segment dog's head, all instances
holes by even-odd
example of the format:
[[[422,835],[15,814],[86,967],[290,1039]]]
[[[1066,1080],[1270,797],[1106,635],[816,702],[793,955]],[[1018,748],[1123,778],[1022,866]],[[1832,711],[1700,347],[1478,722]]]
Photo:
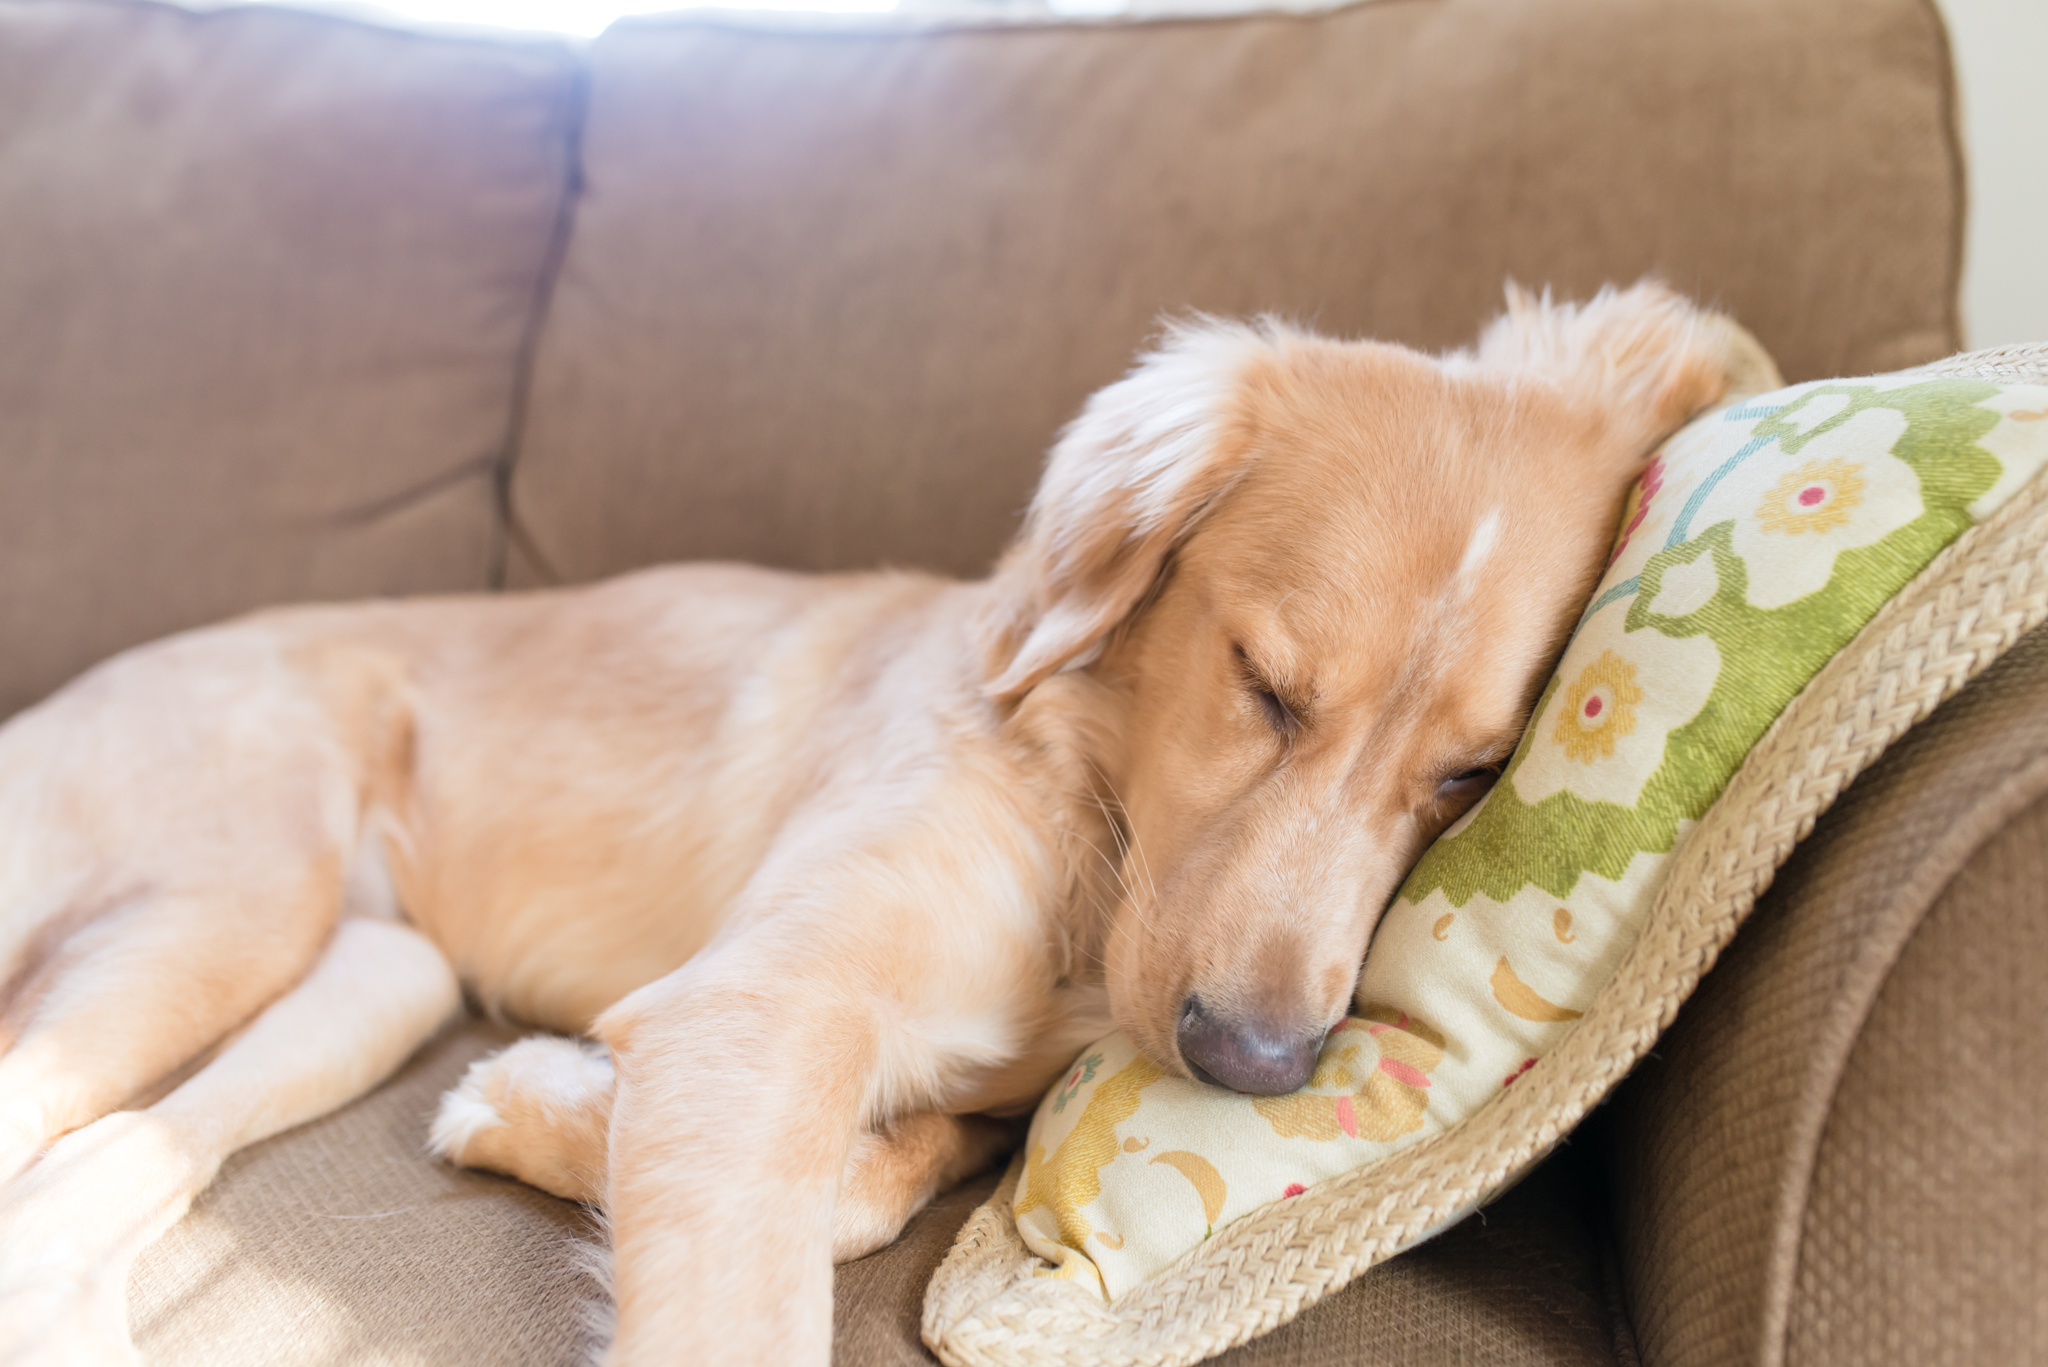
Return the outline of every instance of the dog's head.
[[[1389,344],[1332,342],[1271,323],[1248,327],[1202,321],[1178,327],[1125,378],[1094,396],[1055,449],[1021,535],[997,571],[983,632],[991,694],[1024,705],[1052,677],[1114,700],[1117,742],[1099,763],[1119,805],[1122,894],[1111,912],[1103,955],[1116,1023],[1160,1063],[1249,1093],[1289,1092],[1307,1080],[1323,1035],[1344,1015],[1371,931],[1402,876],[1430,840],[1482,797],[1518,739],[1540,687],[1599,574],[1625,492],[1654,446],[1691,415],[1732,391],[1776,387],[1775,368],[1746,332],[1652,284],[1572,307],[1510,290],[1509,308],[1471,351],[1435,359]]]

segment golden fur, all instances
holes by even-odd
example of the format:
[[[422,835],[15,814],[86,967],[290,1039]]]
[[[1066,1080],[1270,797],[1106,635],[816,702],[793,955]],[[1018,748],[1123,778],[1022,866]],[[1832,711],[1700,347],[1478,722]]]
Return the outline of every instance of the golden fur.
[[[615,1241],[616,1363],[825,1363],[832,1261],[883,1245],[933,1192],[989,1158],[1021,1115],[1080,1046],[1116,1024],[1163,1066],[1278,1091],[1345,1007],[1376,916],[1419,849],[1485,790],[1598,573],[1625,487],[1657,440],[1726,391],[1776,379],[1746,333],[1650,285],[1569,308],[1519,294],[1474,351],[1440,359],[1268,325],[1186,324],[1091,402],[1057,445],[1023,531],[990,580],[962,584],[909,573],[808,577],[728,566],[668,567],[556,593],[273,610],[118,656],[0,730],[0,1358],[38,1362],[131,1362],[121,1295],[128,1265],[239,1148],[370,1089],[458,1008],[458,983],[493,1011],[603,1044],[532,1040],[472,1069],[434,1127],[440,1151],[608,1207]]]

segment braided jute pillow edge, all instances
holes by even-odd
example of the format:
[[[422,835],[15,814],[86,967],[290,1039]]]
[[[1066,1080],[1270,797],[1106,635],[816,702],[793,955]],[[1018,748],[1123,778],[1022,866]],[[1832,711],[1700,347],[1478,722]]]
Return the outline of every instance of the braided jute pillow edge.
[[[1011,1212],[1021,1158],[963,1228],[926,1291],[923,1340],[950,1367],[1183,1367],[1276,1328],[1371,1267],[1457,1220],[1550,1152],[1648,1051],[1745,919],[1787,856],[1857,773],[2048,616],[2048,471],[2043,471],[1984,522],[1964,532],[1870,620],[1782,712],[1674,857],[1641,934],[1585,1015],[1536,1066],[1467,1119],[1406,1149],[1239,1219],[1112,1304],[1079,1283],[1032,1275],[1042,1264],[1021,1242]],[[1954,357],[1910,373],[2014,382],[2048,380],[2048,344]]]

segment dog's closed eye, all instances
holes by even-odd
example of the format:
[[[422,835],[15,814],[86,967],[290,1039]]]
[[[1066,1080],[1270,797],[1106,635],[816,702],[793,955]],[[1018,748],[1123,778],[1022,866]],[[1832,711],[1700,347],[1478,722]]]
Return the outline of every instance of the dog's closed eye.
[[[1462,812],[1487,792],[1499,778],[1500,770],[1498,766],[1486,766],[1468,769],[1451,775],[1440,781],[1435,794],[1435,801],[1440,811]]]
[[[1258,704],[1268,725],[1283,737],[1292,737],[1303,725],[1299,715],[1280,695],[1251,661],[1242,646],[1233,644],[1233,651],[1246,687]]]

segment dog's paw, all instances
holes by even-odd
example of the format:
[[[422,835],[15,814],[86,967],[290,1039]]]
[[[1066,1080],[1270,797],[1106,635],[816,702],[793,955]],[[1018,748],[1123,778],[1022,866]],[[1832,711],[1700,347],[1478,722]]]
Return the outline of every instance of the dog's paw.
[[[430,1133],[429,1150],[455,1164],[503,1173],[564,1198],[593,1204],[602,1203],[614,1075],[609,1057],[600,1046],[564,1037],[535,1036],[471,1065],[457,1086],[444,1094]]]

